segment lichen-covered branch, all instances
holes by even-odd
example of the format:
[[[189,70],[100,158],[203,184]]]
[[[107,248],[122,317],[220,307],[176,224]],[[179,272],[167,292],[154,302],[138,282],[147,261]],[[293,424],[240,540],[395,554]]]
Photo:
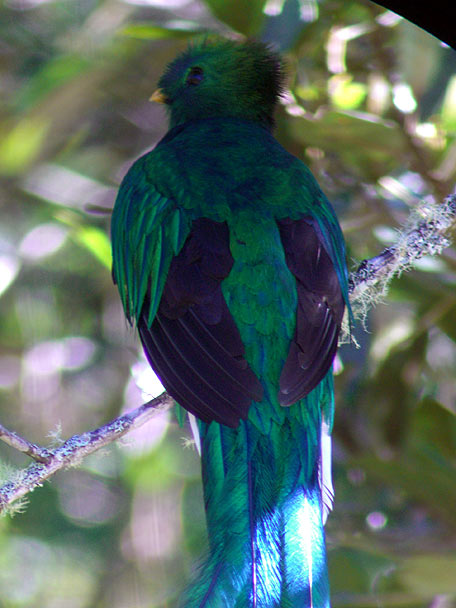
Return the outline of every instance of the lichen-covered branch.
[[[96,429],[70,438],[54,449],[40,447],[30,443],[16,434],[0,426],[0,438],[10,445],[34,458],[35,462],[23,470],[15,473],[13,477],[0,488],[0,513],[7,512],[11,507],[12,503],[22,498],[61,469],[79,464],[83,458],[118,439],[130,431],[141,426],[151,419],[157,412],[170,408],[173,402],[166,392],[156,398]]]
[[[424,203],[414,211],[402,231],[398,232],[397,242],[383,251],[377,256],[363,261],[349,277],[349,294],[354,316],[363,318],[372,305],[384,296],[388,285],[392,278],[412,267],[414,263],[424,256],[440,254],[450,243],[448,236],[449,230],[456,220],[456,195],[451,195],[440,205]]]

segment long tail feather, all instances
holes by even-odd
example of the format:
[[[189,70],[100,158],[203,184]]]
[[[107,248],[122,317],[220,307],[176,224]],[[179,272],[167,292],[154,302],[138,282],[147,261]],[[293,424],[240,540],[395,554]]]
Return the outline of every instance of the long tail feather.
[[[270,435],[264,435],[251,423],[243,421],[236,430],[216,424],[200,424],[203,476],[209,540],[209,556],[200,571],[197,581],[187,592],[184,603],[185,608],[329,608],[329,596],[322,516],[321,490],[319,483],[319,445],[314,445],[311,450],[302,450],[302,443],[310,438],[295,435],[301,432],[293,419],[288,417],[282,425],[274,425]],[[303,460],[303,454],[313,454],[314,461],[310,467]]]

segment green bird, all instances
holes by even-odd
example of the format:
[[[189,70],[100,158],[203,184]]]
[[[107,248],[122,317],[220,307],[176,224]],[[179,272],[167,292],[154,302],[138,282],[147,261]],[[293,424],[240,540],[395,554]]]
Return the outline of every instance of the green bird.
[[[170,129],[157,146],[134,163],[120,186],[112,218],[113,275],[129,322],[136,325],[147,358],[170,395],[195,418],[199,435],[209,547],[207,559],[181,603],[188,608],[278,607],[323,608],[330,605],[323,522],[333,499],[330,478],[330,435],[334,413],[332,367],[348,293],[344,241],[335,213],[308,168],[273,138],[274,112],[283,89],[284,69],[281,57],[259,41],[240,42],[208,36],[185,49],[165,70],[153,99],[166,103]]]

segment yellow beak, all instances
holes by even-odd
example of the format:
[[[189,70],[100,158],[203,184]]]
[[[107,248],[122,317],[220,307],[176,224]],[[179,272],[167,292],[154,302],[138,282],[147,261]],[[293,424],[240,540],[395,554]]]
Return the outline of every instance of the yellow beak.
[[[163,91],[159,88],[160,89],[155,90],[151,97],[150,96],[149,101],[151,101],[159,103],[167,103],[167,99]]]

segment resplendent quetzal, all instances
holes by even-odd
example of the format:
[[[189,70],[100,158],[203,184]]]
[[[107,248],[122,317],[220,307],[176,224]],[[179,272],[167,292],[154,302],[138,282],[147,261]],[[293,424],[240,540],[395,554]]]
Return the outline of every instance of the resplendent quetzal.
[[[332,500],[330,473],[330,435],[333,417],[332,365],[345,306],[348,302],[344,242],[335,214],[308,168],[272,137],[273,115],[283,84],[283,66],[280,57],[261,42],[240,42],[208,36],[188,48],[168,66],[152,99],[166,103],[171,128],[153,150],[134,163],[121,184],[112,218],[113,272],[128,320],[136,325],[148,360],[171,396],[197,418],[201,447],[202,473],[210,552],[195,584],[185,593],[185,607],[268,608],[277,607],[322,608],[330,606],[323,523]]]

